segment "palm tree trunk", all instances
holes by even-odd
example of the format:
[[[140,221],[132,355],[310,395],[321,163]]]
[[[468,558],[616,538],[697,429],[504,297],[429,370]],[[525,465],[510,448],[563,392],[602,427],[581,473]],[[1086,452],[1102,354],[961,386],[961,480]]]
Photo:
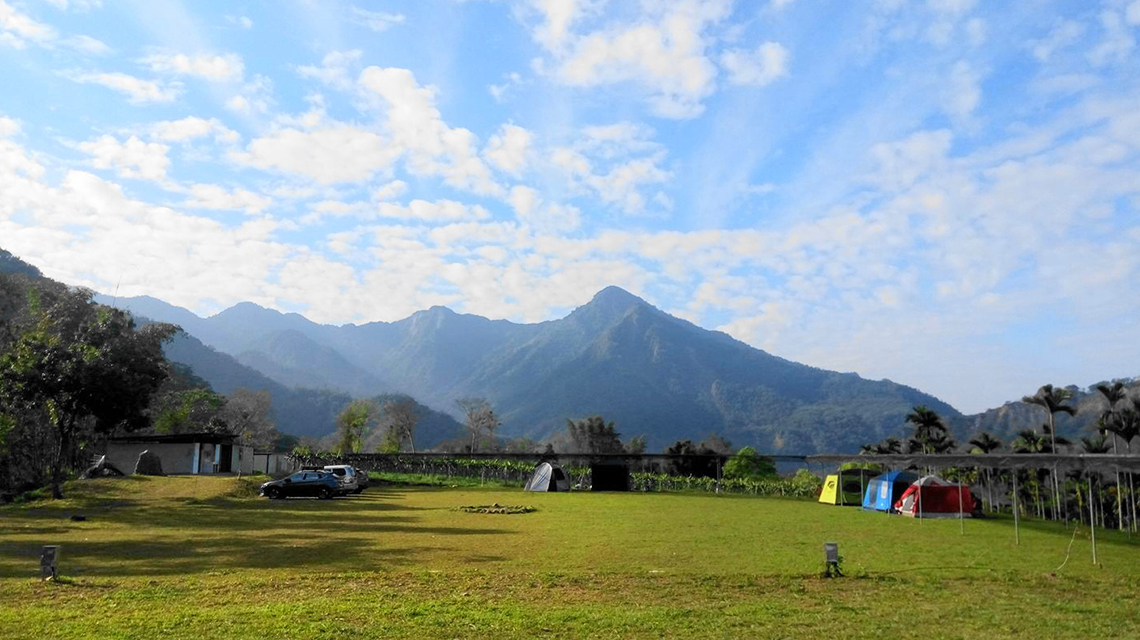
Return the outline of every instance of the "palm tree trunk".
[[[1121,491],[1120,472],[1118,467],[1115,471],[1117,494],[1117,504],[1118,526],[1120,532],[1124,530],[1124,524]],[[1113,454],[1118,456],[1117,443],[1117,435],[1112,432],[1113,446]]]

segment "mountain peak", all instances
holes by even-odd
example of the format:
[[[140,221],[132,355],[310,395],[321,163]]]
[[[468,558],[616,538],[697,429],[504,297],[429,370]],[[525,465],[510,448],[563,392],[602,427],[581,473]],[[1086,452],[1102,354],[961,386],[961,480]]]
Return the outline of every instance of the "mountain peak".
[[[642,299],[615,285],[611,285],[604,288],[594,295],[590,303],[598,302],[609,305],[630,305],[638,303],[646,303]]]

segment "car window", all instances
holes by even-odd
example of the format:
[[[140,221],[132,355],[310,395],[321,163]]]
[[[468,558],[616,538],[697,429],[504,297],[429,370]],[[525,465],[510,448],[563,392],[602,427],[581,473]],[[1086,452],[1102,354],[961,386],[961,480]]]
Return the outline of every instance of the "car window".
[[[344,476],[346,473],[344,469],[337,468],[332,470],[333,473],[338,476]]]
[[[288,478],[292,481],[296,482],[303,481],[305,474],[303,473],[296,473],[291,476]]]

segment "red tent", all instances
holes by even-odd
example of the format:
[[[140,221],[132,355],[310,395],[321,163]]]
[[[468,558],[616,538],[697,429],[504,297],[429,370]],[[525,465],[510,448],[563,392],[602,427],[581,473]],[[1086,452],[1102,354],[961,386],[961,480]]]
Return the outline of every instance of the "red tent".
[[[968,486],[952,484],[935,476],[924,476],[910,485],[894,505],[898,512],[909,516],[927,518],[970,516],[976,505]]]

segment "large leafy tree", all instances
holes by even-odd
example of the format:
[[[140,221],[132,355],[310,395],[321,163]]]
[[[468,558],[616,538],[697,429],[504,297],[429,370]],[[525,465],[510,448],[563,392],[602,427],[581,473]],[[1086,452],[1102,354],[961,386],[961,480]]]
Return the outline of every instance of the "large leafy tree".
[[[77,444],[88,435],[137,430],[149,424],[147,409],[152,395],[170,374],[161,346],[178,331],[173,325],[151,324],[138,329],[127,312],[92,303],[92,293],[85,290],[55,291],[47,301],[33,290],[29,307],[34,321],[0,358],[0,409],[7,415],[45,427],[52,447],[47,464],[53,497],[62,497],[61,485],[67,468],[77,463]]]
[[[777,467],[771,458],[760,456],[757,450],[752,447],[743,447],[725,463],[723,470],[725,477],[749,478],[777,477]]]
[[[343,453],[353,453],[360,452],[367,434],[373,430],[380,420],[381,409],[375,401],[369,400],[354,400],[344,407],[336,418],[338,441],[337,448]]]
[[[607,423],[601,416],[591,416],[585,419],[573,420],[567,420],[567,433],[575,453],[598,454],[616,454],[625,453],[626,449],[620,439],[620,433],[616,430],[614,422]]]

